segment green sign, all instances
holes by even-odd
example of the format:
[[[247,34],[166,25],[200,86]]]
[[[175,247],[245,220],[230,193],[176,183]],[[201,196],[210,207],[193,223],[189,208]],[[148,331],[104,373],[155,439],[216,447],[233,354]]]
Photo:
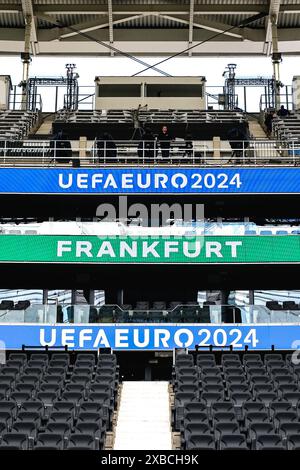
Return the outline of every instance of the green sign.
[[[106,237],[88,236],[0,235],[0,262],[33,262],[56,263],[157,263],[222,263],[295,263],[300,262],[300,236],[234,236],[180,237],[169,236],[151,237],[132,237],[112,236]]]

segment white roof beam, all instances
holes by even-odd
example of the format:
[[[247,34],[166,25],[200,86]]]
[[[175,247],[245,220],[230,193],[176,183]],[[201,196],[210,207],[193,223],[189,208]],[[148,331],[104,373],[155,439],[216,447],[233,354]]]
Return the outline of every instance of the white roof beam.
[[[36,17],[34,16],[32,0],[22,0],[22,9],[25,22],[25,24],[29,24],[30,22],[31,28],[30,34],[31,50],[32,54],[35,55],[39,52],[38,36],[37,31]]]
[[[272,43],[272,24],[277,26],[279,11],[280,13],[281,0],[270,0],[269,7],[269,14],[267,18],[266,19],[266,26],[265,24],[266,33],[265,42],[268,43]],[[271,49],[269,44],[269,46],[266,46],[269,53]]]
[[[62,39],[67,38],[78,35],[81,33],[91,32],[96,30],[105,28],[109,28],[110,24],[110,23],[106,21],[106,22],[102,23],[96,22],[96,24],[91,24],[91,22],[71,26],[72,28],[77,29],[77,31],[67,32],[69,33],[60,34],[60,38]],[[112,25],[125,23],[132,20],[137,19],[138,19],[142,16],[146,16],[144,15],[136,15],[132,16],[127,16],[127,17],[112,21]],[[63,30],[69,30],[68,26]]]
[[[194,19],[194,0],[190,0],[190,4],[189,19],[189,40],[188,47],[191,47],[193,44],[193,37]],[[190,58],[192,55],[192,50],[190,50],[188,54]]]
[[[112,4],[112,0],[108,0],[108,12],[109,30],[109,41],[111,46],[113,46],[114,41],[113,24],[113,13]],[[114,55],[114,52],[111,48],[110,54],[113,58]]]
[[[199,21],[193,23],[194,28],[199,28],[203,29],[217,33],[221,33],[227,36],[230,36],[239,39],[244,39],[244,34],[239,32],[227,31],[226,30],[231,27],[229,24],[218,23],[201,19],[200,23]],[[163,14],[158,14],[158,16],[174,21],[180,23],[189,25],[189,21],[185,19],[172,16]],[[237,31],[240,28],[236,28]],[[244,27],[243,31],[246,29]]]

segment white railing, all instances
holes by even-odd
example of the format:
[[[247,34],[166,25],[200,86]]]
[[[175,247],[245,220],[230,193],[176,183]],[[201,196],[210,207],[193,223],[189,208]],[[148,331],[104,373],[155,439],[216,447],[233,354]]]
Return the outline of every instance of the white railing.
[[[300,140],[257,140],[246,141],[222,141],[219,147],[212,141],[186,141],[182,140],[160,143],[155,140],[147,141],[91,141],[85,148],[79,147],[79,141],[47,140],[0,140],[0,166],[16,166],[20,167],[33,166],[51,167],[56,166],[87,166],[96,167],[116,165],[173,165],[209,166],[213,165],[222,166],[231,166],[235,165],[250,166],[284,165],[293,166],[300,164]]]

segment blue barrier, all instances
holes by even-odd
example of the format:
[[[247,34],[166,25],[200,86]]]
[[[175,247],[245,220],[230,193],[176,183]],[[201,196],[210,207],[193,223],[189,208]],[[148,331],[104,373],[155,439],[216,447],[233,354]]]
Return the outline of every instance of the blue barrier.
[[[21,168],[0,168],[0,193],[5,194],[13,193],[30,194],[256,194],[278,194],[283,193],[296,194],[300,193],[300,168],[165,168],[104,168],[95,169]]]
[[[111,348],[115,350],[171,350],[175,348],[186,347],[194,350],[197,344],[202,348],[207,348],[211,345],[219,347],[227,347],[232,346],[234,350],[244,350],[247,345],[250,350],[268,350],[273,346],[277,349],[297,349],[300,345],[300,325],[214,325],[184,324],[178,325],[162,324],[130,324],[115,325],[109,324],[93,325],[89,324],[81,325],[7,325],[1,324],[0,329],[0,341],[1,349],[21,349],[23,344],[38,347],[61,347],[66,345],[72,350],[96,350],[100,348]]]

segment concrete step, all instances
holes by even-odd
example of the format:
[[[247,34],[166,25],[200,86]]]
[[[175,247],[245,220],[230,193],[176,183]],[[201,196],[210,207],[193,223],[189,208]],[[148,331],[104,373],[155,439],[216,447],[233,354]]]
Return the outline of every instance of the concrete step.
[[[169,386],[168,382],[145,382],[123,382],[120,404],[115,432],[114,450],[172,450],[172,439],[170,419],[169,390]]]
[[[252,134],[254,138],[268,139],[268,138],[264,130],[258,121],[249,121],[249,128],[250,134]]]
[[[45,120],[41,125],[38,130],[37,129],[36,135],[47,135],[52,134],[52,127],[53,121],[52,119],[50,120]]]

